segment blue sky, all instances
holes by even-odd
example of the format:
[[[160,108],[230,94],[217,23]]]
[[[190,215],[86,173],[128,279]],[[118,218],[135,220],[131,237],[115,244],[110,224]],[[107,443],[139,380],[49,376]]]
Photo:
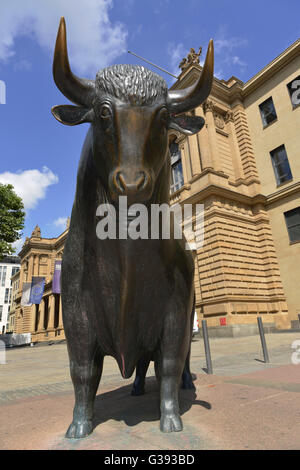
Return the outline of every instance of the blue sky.
[[[30,235],[36,224],[40,225],[43,237],[55,237],[64,230],[66,217],[70,215],[75,191],[77,166],[83,141],[88,128],[88,124],[72,127],[64,126],[55,121],[50,112],[51,106],[68,102],[56,88],[52,76],[52,56],[60,16],[66,17],[70,63],[75,74],[94,79],[97,70],[114,63],[143,63],[126,52],[132,50],[175,74],[179,74],[178,64],[191,48],[203,47],[203,61],[209,39],[213,38],[215,42],[215,72],[218,78],[228,79],[233,74],[245,82],[300,37],[300,0],[271,0],[244,2],[233,0],[206,1],[202,0],[88,0],[82,2],[71,0],[11,0],[0,3],[0,79],[6,84],[6,104],[0,104],[0,135],[1,139],[0,182],[13,182],[16,190],[24,199],[27,214],[23,238]],[[174,80],[161,73],[171,86]]]

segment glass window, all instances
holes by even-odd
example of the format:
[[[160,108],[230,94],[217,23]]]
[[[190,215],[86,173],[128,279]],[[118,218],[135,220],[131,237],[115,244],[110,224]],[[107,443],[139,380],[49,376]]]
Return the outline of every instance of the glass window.
[[[182,187],[184,183],[182,167],[181,158],[181,153],[179,147],[177,143],[173,143],[170,145],[171,161],[171,189],[170,187],[171,193],[172,193],[176,191]]]
[[[1,285],[2,287],[5,286],[6,276],[7,267],[5,266],[3,266],[2,272]]]
[[[298,207],[294,209],[286,212],[284,214],[287,227],[289,236],[291,242],[300,241],[300,207]]]
[[[9,299],[9,293],[10,289],[8,288],[5,289],[5,294],[4,303],[8,303]]]
[[[291,100],[294,109],[295,108],[300,104],[300,75],[297,77],[288,84],[287,85],[287,86]]]
[[[10,276],[14,276],[14,274],[15,274],[21,269],[18,267],[13,267],[12,270],[12,275]]]
[[[270,152],[271,157],[277,184],[278,186],[284,182],[292,180],[292,175],[284,144]]]
[[[271,123],[277,119],[277,116],[272,97],[271,97],[259,105],[260,112],[263,124],[264,127],[268,126]]]

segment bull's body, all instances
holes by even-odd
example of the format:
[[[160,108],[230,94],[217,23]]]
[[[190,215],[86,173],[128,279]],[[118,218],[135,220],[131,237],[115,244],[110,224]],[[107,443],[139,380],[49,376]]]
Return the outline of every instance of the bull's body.
[[[66,437],[83,437],[92,432],[93,404],[101,376],[104,356],[114,356],[124,379],[130,377],[137,365],[141,381],[136,380],[134,392],[142,393],[144,377],[149,359],[154,359],[156,372],[160,385],[161,430],[169,432],[182,430],[178,401],[178,389],[189,352],[192,330],[191,318],[194,298],[193,277],[194,269],[192,256],[185,248],[185,239],[174,239],[173,217],[171,221],[170,239],[164,239],[160,230],[158,239],[98,239],[96,209],[102,204],[111,204],[118,212],[120,195],[128,196],[128,205],[143,203],[151,214],[151,205],[169,203],[170,168],[170,156],[168,148],[168,129],[173,128],[187,134],[197,133],[205,123],[202,118],[181,117],[177,119],[175,115],[192,109],[206,98],[210,90],[212,78],[213,56],[212,42],[200,80],[196,84],[183,91],[168,92],[166,84],[162,78],[142,67],[134,66],[112,66],[98,73],[95,81],[79,79],[72,74],[67,57],[65,25],[62,19],[58,33],[53,68],[55,83],[67,97],[80,106],[57,106],[52,109],[54,116],[62,123],[72,125],[90,121],[91,125],[85,141],[78,170],[76,194],[62,264],[62,298],[63,318],[70,361],[70,368],[75,394],[74,416]],[[188,366],[183,376],[188,383],[192,383]]]
[[[62,297],[64,322],[68,343],[76,343],[76,350],[80,341],[87,341],[89,337],[83,338],[88,332],[95,341],[94,346],[102,356],[111,355],[116,359],[123,377],[127,378],[131,376],[138,361],[144,355],[150,354],[156,358],[160,348],[160,340],[166,335],[172,343],[172,332],[178,322],[187,330],[180,339],[184,344],[183,360],[186,357],[190,339],[189,328],[193,297],[193,258],[185,249],[183,240],[141,240],[133,240],[129,238],[125,240],[98,240],[96,233],[96,225],[98,221],[96,214],[97,207],[107,201],[107,197],[93,166],[91,143],[91,133],[88,133],[83,151],[78,171],[77,187],[68,236],[65,246],[62,267]],[[166,179],[170,170],[168,161],[159,178]],[[152,202],[161,204],[168,197],[168,193],[159,195],[163,200],[156,198]],[[169,320],[173,325],[165,325]]]

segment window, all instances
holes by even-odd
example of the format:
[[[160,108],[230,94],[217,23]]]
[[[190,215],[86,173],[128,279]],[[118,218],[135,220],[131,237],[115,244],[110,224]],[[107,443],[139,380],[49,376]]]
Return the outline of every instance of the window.
[[[19,267],[14,267],[13,266],[12,271],[11,277],[15,275],[20,269]]]
[[[297,77],[288,84],[287,85],[293,108],[296,108],[300,103],[300,75]]]
[[[295,208],[295,209],[288,211],[284,213],[286,223],[289,236],[290,242],[293,242],[300,241],[300,207]]]
[[[2,321],[2,319],[3,307],[4,306],[0,305],[0,321]]]
[[[269,98],[259,105],[260,112],[263,124],[264,127],[268,126],[271,123],[277,119],[277,115],[275,109],[272,97]]]
[[[9,299],[10,289],[8,288],[5,289],[5,294],[4,303],[8,303],[9,301]]]
[[[173,143],[170,145],[171,161],[171,193],[172,193],[178,190],[184,184],[182,167],[181,158],[181,153],[179,147],[177,143]]]
[[[279,185],[287,181],[292,180],[292,175],[284,144],[270,152],[271,157],[274,171],[276,179],[277,185]]]
[[[5,286],[6,276],[7,267],[6,266],[2,266],[2,274],[0,270],[0,280],[1,286]]]

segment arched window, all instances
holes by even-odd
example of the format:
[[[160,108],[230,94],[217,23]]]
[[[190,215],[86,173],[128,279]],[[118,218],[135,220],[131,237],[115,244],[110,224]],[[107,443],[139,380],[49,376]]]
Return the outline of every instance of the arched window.
[[[181,158],[181,154],[178,143],[173,142],[170,146],[171,160],[171,186],[170,190],[172,194],[173,193],[182,187],[184,183]]]

